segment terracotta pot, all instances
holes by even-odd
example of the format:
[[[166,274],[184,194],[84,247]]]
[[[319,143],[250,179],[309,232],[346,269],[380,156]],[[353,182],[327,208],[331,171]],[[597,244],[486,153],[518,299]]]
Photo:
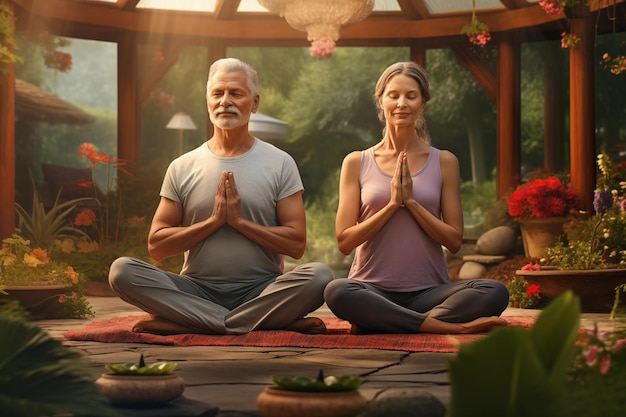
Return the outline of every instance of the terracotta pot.
[[[23,308],[32,312],[36,312],[41,309],[45,308],[46,304],[55,302],[56,298],[62,294],[64,294],[69,285],[63,284],[56,284],[52,285],[42,285],[20,286],[8,286],[4,287],[4,291],[8,293],[8,295],[0,295],[0,300],[5,301],[18,301]]]
[[[265,417],[353,417],[364,411],[367,405],[367,401],[358,391],[330,392],[313,392],[291,391],[273,387],[267,387],[257,398],[257,410]]]
[[[570,289],[580,298],[582,310],[586,312],[609,312],[613,305],[616,287],[621,284],[626,283],[626,269],[604,269],[600,270],[518,270],[515,274],[522,277],[530,284],[536,284],[540,286],[541,294],[549,298],[555,298],[564,291]]]
[[[546,255],[547,250],[556,240],[559,236],[563,234],[563,225],[569,220],[565,217],[550,217],[552,218],[532,219],[519,220],[522,239],[526,256],[536,258],[540,258]]]
[[[170,402],[181,396],[184,390],[185,386],[184,380],[179,376],[175,374],[161,375],[147,375],[143,376],[133,375],[124,375],[109,373],[104,373],[96,380],[96,384],[101,392],[110,399],[113,404],[121,405],[142,406],[159,406]]]

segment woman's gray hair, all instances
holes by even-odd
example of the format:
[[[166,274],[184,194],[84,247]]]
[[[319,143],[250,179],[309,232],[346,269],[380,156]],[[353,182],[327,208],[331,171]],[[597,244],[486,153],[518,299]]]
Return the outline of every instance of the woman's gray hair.
[[[207,96],[214,76],[219,71],[234,72],[241,71],[246,73],[247,83],[253,97],[258,96],[258,76],[256,70],[248,64],[236,58],[223,58],[218,60],[217,60],[210,66],[207,83]]]
[[[420,90],[424,107],[431,97],[430,94],[428,77],[424,68],[413,62],[409,61],[407,62],[398,62],[391,65],[381,74],[376,84],[374,98],[377,111],[378,117],[381,122],[385,123],[384,112],[380,104],[381,98],[387,85],[394,76],[401,74],[405,75],[415,80]],[[430,138],[426,125],[426,121],[423,114],[424,110],[423,108],[415,125],[418,134],[429,144]]]

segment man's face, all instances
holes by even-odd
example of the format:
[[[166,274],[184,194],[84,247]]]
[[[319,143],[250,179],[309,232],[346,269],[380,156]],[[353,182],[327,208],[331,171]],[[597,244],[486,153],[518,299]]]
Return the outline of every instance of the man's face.
[[[222,71],[218,71],[212,79],[207,95],[207,103],[210,120],[217,127],[221,129],[231,129],[245,125],[249,122],[250,114],[258,108],[258,96],[253,97],[247,83],[246,73],[240,71],[230,72]]]

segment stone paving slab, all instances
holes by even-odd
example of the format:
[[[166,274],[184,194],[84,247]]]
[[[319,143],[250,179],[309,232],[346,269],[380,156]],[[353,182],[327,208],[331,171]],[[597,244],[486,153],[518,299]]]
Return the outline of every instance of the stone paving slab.
[[[91,363],[90,371],[95,379],[105,370],[104,363],[135,362],[142,352],[148,362],[161,361],[174,361],[179,363],[177,373],[185,380],[186,386],[183,398],[201,402],[211,409],[217,408],[216,417],[259,417],[256,407],[256,398],[266,386],[271,385],[271,376],[316,376],[321,368],[326,375],[360,374],[365,380],[360,391],[369,401],[394,390],[413,389],[423,389],[447,405],[449,398],[449,381],[446,362],[455,354],[423,352],[416,353],[373,349],[317,349],[278,347],[233,347],[191,346],[184,347],[127,343],[106,343],[82,341],[64,341],[65,344],[83,352]],[[95,320],[101,321],[119,315],[144,313],[114,297],[88,297],[96,315]],[[49,320],[36,322],[53,337],[61,339],[63,332],[86,325],[90,320]],[[504,315],[538,315],[538,310],[508,309]],[[607,322],[607,315],[586,316],[582,319],[587,323]],[[333,315],[328,309],[322,308],[313,314],[319,317]]]

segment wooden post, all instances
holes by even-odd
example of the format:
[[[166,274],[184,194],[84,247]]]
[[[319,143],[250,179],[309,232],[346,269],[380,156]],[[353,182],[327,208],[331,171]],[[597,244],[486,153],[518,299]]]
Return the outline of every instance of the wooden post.
[[[521,180],[521,122],[520,63],[520,45],[507,34],[503,34],[499,43],[498,64],[498,74],[497,78],[498,88],[496,103],[497,110],[497,159],[496,194],[498,199],[505,197]]]
[[[570,26],[570,33],[581,39],[577,47],[570,48],[569,56],[570,64],[570,148],[571,186],[578,194],[581,200],[581,209],[590,213],[593,213],[593,199],[596,182],[595,112],[594,63],[594,44],[595,30],[594,25],[595,19],[589,14],[587,9],[587,13],[574,14],[569,20]]]
[[[0,240],[12,235],[16,227],[15,206],[15,84],[14,65],[10,63],[7,67],[7,72],[5,76],[0,78]],[[12,4],[8,3],[8,7],[13,8]]]
[[[562,71],[563,67],[562,51],[555,41],[546,46],[548,47],[542,49],[544,53],[544,117],[544,169],[549,172],[560,172],[566,169],[565,159],[564,126],[564,112]]]

